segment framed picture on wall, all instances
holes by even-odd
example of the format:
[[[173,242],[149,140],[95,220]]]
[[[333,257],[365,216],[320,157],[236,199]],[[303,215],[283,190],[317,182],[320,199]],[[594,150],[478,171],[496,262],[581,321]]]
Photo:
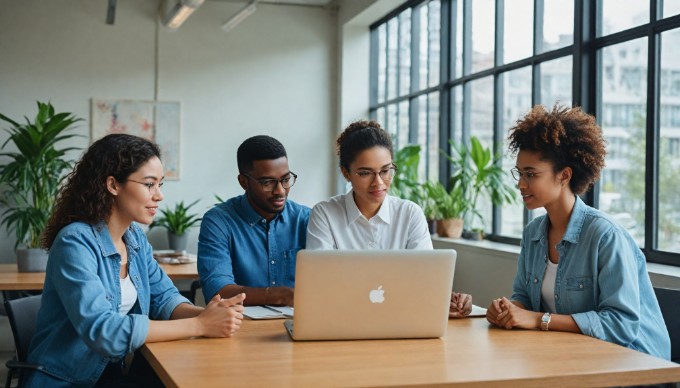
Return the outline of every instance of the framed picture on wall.
[[[130,100],[92,98],[91,105],[91,142],[111,133],[124,133],[138,136],[149,140],[159,145],[161,150],[165,176],[169,180],[178,180],[180,176],[180,102]]]

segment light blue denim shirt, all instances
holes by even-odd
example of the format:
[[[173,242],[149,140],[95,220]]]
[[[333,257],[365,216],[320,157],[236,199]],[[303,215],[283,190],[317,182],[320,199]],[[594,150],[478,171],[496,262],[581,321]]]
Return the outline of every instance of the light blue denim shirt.
[[[128,251],[129,275],[138,292],[138,301],[128,315],[120,314],[118,309],[121,302],[120,277],[121,259],[104,222],[94,226],[76,221],[64,227],[58,234],[50,250],[41,305],[38,315],[36,332],[30,346],[28,361],[42,365],[50,373],[64,380],[60,381],[40,372],[33,372],[28,380],[28,386],[91,386],[97,381],[108,363],[117,361],[143,345],[148,333],[149,319],[168,320],[177,305],[190,302],[181,296],[171,281],[152,257],[152,249],[140,227],[133,223],[123,236]]]
[[[670,339],[647,271],[645,257],[632,237],[622,228],[603,213],[587,205],[577,196],[566,232],[557,247],[559,258],[555,283],[555,301],[557,314],[570,314],[583,334],[614,343],[665,359],[670,359]],[[516,276],[514,281],[512,299],[519,302],[532,311],[546,311],[541,305],[541,287],[548,260],[548,247],[547,234],[549,219],[545,216],[541,216],[531,222],[524,231]]]
[[[224,286],[235,284],[251,287],[273,287],[278,286],[295,287],[296,252],[305,247],[307,228],[310,212],[309,208],[287,200],[283,211],[268,223],[253,208],[244,194],[230,199],[209,210],[202,219],[198,244],[198,269],[205,300],[209,300]]]

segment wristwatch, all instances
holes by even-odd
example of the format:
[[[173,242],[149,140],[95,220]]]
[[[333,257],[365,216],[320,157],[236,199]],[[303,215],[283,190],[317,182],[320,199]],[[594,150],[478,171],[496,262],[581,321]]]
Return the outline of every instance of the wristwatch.
[[[550,330],[549,329],[549,325],[551,321],[551,313],[547,312],[545,313],[544,313],[541,319],[541,330],[546,331]]]

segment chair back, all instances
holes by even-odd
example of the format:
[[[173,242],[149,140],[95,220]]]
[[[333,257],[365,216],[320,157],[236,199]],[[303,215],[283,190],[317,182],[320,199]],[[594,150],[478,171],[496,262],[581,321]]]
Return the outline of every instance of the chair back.
[[[41,304],[42,295],[36,295],[19,299],[9,300],[4,301],[5,307],[14,338],[17,354],[17,360],[21,362],[26,361],[28,353],[30,342],[35,332],[38,312]]]
[[[661,310],[671,341],[671,359],[673,362],[680,363],[680,290],[676,289],[661,288],[653,287],[660,306]]]

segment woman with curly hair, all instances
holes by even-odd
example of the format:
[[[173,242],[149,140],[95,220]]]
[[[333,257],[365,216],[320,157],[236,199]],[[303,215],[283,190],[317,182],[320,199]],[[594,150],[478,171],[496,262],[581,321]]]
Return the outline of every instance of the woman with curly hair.
[[[487,321],[504,328],[540,329],[580,333],[627,347],[665,359],[670,359],[670,341],[647,270],[645,257],[628,232],[600,211],[584,204],[580,197],[599,177],[605,162],[605,141],[594,117],[577,108],[554,107],[550,112],[542,106],[536,106],[510,130],[509,149],[516,154],[516,167],[511,170],[527,209],[545,208],[547,214],[530,222],[525,229],[511,299],[504,297],[493,300],[487,311]]]
[[[243,294],[224,300],[217,296],[210,301],[205,309],[193,305],[180,294],[152,256],[152,249],[138,223],[151,224],[162,199],[163,171],[158,146],[144,139],[124,134],[112,134],[94,142],[84,154],[61,188],[43,236],[43,248],[50,250],[43,293],[35,333],[29,350],[28,361],[43,367],[27,376],[27,386],[96,386],[156,385],[160,383],[153,374],[123,374],[125,358],[145,343],[182,339],[195,336],[230,337],[240,328]],[[133,370],[141,357],[134,357]]]
[[[306,249],[345,249],[349,250],[372,249],[434,249],[423,210],[413,202],[387,195],[397,167],[393,162],[393,146],[389,135],[376,121],[357,121],[350,124],[342,133],[336,141],[341,171],[345,179],[351,183],[352,190],[345,194],[336,196],[319,203],[312,209],[308,227]],[[470,314],[472,306],[472,296],[453,292],[449,316],[459,318]]]

